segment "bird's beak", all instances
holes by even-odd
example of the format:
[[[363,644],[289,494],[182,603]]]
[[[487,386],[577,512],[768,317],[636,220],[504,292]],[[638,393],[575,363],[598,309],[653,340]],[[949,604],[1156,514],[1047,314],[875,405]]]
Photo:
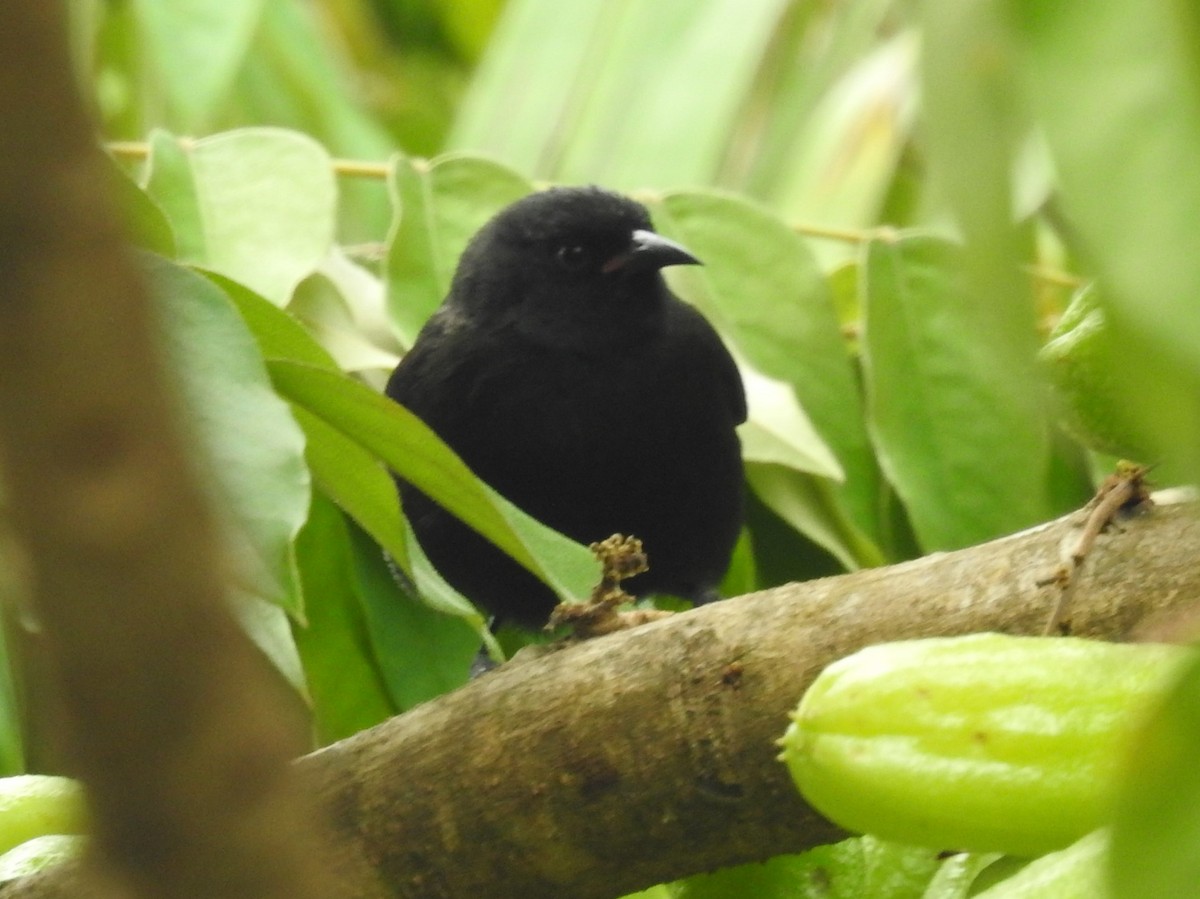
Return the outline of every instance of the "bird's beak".
[[[629,247],[606,261],[602,266],[602,271],[606,273],[622,272],[633,273],[655,270],[674,265],[703,264],[681,245],[654,232],[640,229],[632,233]]]

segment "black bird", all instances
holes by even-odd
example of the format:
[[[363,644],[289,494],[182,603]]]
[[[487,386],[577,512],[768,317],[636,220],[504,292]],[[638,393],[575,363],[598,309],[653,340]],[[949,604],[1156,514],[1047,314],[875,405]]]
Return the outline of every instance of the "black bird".
[[[743,387],[735,364],[708,321],[668,290],[659,270],[670,265],[699,263],[685,248],[653,232],[647,209],[626,197],[594,187],[552,189],[530,195],[502,210],[471,239],[459,262],[448,295],[390,377],[385,393],[425,421],[490,486],[544,523],[583,543],[601,540],[617,532],[642,538],[650,569],[622,585],[637,596],[664,592],[700,603],[717,598],[716,587],[728,565],[743,517],[743,473],[736,427],[747,416]],[[398,481],[402,503],[423,548],[447,581],[502,622],[541,627],[557,601],[551,591],[500,551],[403,480]]]

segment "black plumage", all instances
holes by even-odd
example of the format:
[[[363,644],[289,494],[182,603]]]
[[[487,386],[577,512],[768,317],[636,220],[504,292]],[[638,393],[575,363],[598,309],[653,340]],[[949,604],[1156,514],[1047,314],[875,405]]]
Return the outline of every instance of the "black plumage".
[[[617,532],[642,538],[651,568],[623,585],[634,594],[668,593],[701,602],[716,598],[716,587],[729,562],[743,516],[742,462],[735,427],[746,418],[744,390],[733,360],[706,319],[669,291],[659,271],[665,266],[698,262],[682,247],[654,233],[645,207],[623,196],[591,187],[553,189],[528,196],[503,210],[474,236],[461,258],[448,295],[391,376],[385,392],[430,425],[485,482],[538,519],[583,543],[599,540]],[[431,561],[451,584],[500,620],[540,627],[556,602],[552,593],[513,561],[410,485],[399,481],[403,507]]]

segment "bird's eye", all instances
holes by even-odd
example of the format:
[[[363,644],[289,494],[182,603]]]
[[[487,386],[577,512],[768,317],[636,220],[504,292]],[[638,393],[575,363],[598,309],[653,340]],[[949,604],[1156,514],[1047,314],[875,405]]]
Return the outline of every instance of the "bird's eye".
[[[567,271],[580,271],[585,267],[588,261],[588,255],[584,247],[576,244],[558,246],[555,255],[558,262]]]

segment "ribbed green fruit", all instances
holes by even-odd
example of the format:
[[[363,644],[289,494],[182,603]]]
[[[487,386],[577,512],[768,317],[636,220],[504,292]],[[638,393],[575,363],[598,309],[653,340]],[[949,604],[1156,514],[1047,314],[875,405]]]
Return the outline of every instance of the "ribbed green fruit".
[[[941,848],[1037,855],[1064,847],[1105,822],[1126,743],[1188,653],[1183,647],[1144,644],[1120,645],[1074,638],[1032,638],[984,634],[894,643],[867,648],[828,667],[805,694],[782,741],[783,757],[803,795],[816,809],[842,827],[892,840]]]
[[[0,854],[32,838],[48,834],[82,834],[86,831],[87,817],[82,788],[78,782],[69,778],[43,775],[21,775],[0,779]]]

